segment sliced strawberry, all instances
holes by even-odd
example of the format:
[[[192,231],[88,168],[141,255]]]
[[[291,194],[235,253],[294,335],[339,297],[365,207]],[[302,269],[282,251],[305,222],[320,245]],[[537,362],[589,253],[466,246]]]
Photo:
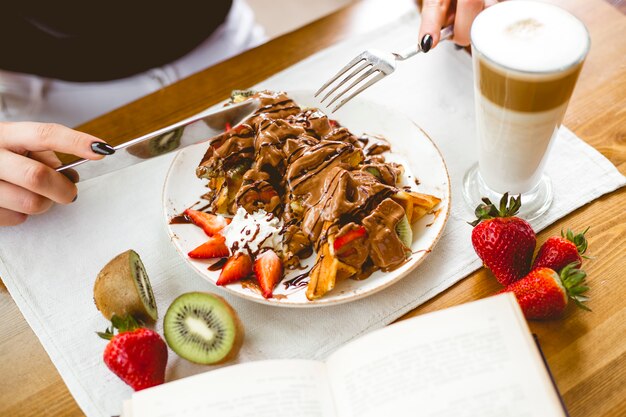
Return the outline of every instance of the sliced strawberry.
[[[225,242],[225,237],[219,233],[209,238],[204,244],[203,244],[194,249],[188,253],[189,258],[202,259],[208,259],[225,257],[229,255],[229,250]]]
[[[244,253],[237,253],[229,258],[224,265],[216,284],[219,285],[226,285],[244,278],[248,276],[252,271],[252,261],[249,255]]]
[[[233,131],[230,133],[238,134],[246,130],[250,131],[251,129],[249,125],[245,124],[240,124],[235,126],[234,126],[229,130]]]
[[[339,251],[344,245],[356,239],[367,236],[366,227],[360,226],[357,228],[349,231],[345,234],[336,238],[333,243],[333,247],[335,252]]]
[[[222,216],[212,214],[190,209],[186,209],[184,214],[189,217],[192,222],[196,225],[202,228],[208,236],[212,236],[216,234],[229,224],[231,220]]]
[[[282,279],[283,269],[282,260],[278,257],[274,251],[270,249],[256,258],[254,265],[254,272],[261,288],[263,297],[266,298],[272,298],[273,294],[273,290],[278,283]]]

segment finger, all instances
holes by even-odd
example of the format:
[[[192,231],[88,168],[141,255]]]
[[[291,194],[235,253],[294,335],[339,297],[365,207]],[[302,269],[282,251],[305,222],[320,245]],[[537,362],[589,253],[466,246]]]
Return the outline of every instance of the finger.
[[[43,152],[30,152],[28,155],[29,158],[34,159],[43,163],[51,167],[56,169],[62,165],[62,163],[55,153],[50,151]],[[67,178],[73,183],[75,184],[79,182],[79,175],[75,169],[67,168],[59,172],[61,174]]]
[[[420,47],[423,52],[427,52],[438,44],[440,37],[440,32],[446,19],[450,6],[450,0],[424,0],[421,12],[422,17],[419,37],[420,41]]]
[[[484,8],[487,8],[494,5],[498,3],[498,0],[485,0],[484,3]]]
[[[58,124],[27,122],[14,122],[10,123],[0,123],[0,146],[10,149],[17,153],[23,154],[28,151],[56,151],[75,155],[87,159],[100,159],[105,155],[114,154],[114,149],[103,141],[93,136]]]
[[[4,208],[13,211],[29,215],[32,214],[40,214],[48,210],[54,203],[49,199],[45,197],[27,190],[14,184],[9,183],[4,181],[0,181],[0,208]]]
[[[63,204],[67,204],[73,201],[76,196],[77,190],[76,186],[67,178],[50,167],[40,162],[34,160],[11,152],[3,149],[0,152],[0,179],[18,186],[47,198],[55,202]]]
[[[20,213],[7,209],[0,207],[0,226],[14,226],[22,223],[26,220],[28,216],[26,214]]]
[[[28,154],[28,158],[41,162],[50,167],[55,169],[62,165],[61,161],[54,152],[50,151],[44,151],[42,152],[31,152]]]
[[[477,15],[483,10],[484,2],[483,0],[458,0],[455,16],[454,25],[454,35],[453,40],[457,45],[466,46],[470,44],[470,30],[472,23]]]

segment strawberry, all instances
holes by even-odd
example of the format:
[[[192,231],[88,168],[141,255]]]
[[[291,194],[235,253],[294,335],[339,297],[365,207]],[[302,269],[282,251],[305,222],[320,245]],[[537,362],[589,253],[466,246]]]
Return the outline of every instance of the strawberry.
[[[168,353],[166,344],[157,332],[142,327],[129,315],[122,318],[115,315],[112,318],[112,326],[104,332],[98,332],[99,336],[110,341],[104,351],[103,359],[108,368],[136,391],[158,385],[164,382]],[[118,333],[114,335],[114,329],[118,329]]]
[[[506,286],[520,279],[529,272],[536,241],[535,233],[529,223],[522,219],[515,216],[521,206],[521,196],[511,198],[507,207],[508,193],[504,193],[498,209],[489,199],[484,198],[483,203],[477,207],[475,213],[478,219],[470,224],[474,227],[471,238],[474,249],[486,267],[490,269],[501,284]]]
[[[283,268],[282,261],[273,250],[270,249],[258,256],[255,261],[254,266],[254,272],[261,288],[263,297],[266,298],[271,298],[273,295],[273,289],[282,278]]]
[[[354,240],[367,236],[367,232],[364,226],[360,226],[357,228],[349,231],[343,235],[336,238],[333,242],[333,248],[335,252],[337,252],[348,243]]]
[[[192,222],[194,224],[202,228],[208,236],[212,236],[216,234],[221,231],[224,227],[230,223],[231,219],[225,218],[225,217],[191,209],[187,209],[184,213]]]
[[[552,269],[543,267],[533,270],[526,276],[520,280],[508,286],[500,292],[513,292],[527,319],[549,319],[559,317],[564,311],[568,303],[568,299],[572,299],[577,306],[588,311],[592,311],[583,303],[589,299],[583,295],[589,288],[585,284],[586,272],[576,268],[577,264],[573,262],[564,267],[560,275]]]
[[[579,268],[582,263],[582,255],[586,252],[587,246],[585,235],[589,228],[581,233],[577,234],[568,229],[565,235],[562,230],[560,237],[556,236],[548,238],[545,243],[541,246],[533,263],[532,269],[543,267],[548,267],[558,272],[573,261]]]
[[[225,237],[219,233],[211,237],[203,244],[197,247],[188,253],[189,258],[201,259],[205,259],[218,258],[225,257],[229,255],[229,250],[225,242]]]
[[[249,255],[245,253],[236,253],[227,260],[223,267],[219,277],[216,283],[218,285],[226,285],[246,277],[252,272],[252,261]]]

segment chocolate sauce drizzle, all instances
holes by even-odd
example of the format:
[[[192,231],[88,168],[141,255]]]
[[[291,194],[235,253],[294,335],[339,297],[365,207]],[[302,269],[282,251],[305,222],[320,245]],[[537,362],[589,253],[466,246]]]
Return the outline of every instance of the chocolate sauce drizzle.
[[[404,208],[389,199],[399,191],[396,185],[403,168],[395,163],[386,163],[382,154],[390,149],[389,143],[382,137],[374,135],[355,136],[346,128],[331,120],[318,109],[302,109],[284,93],[263,91],[254,95],[262,104],[259,110],[241,125],[224,133],[213,140],[196,171],[198,177],[208,179],[208,193],[202,197],[208,201],[207,209],[213,213],[234,214],[238,207],[242,207],[249,213],[262,209],[282,218],[284,227],[280,232],[284,239],[285,249],[281,255],[287,269],[298,267],[300,257],[305,258],[330,235],[339,236],[358,226],[367,228],[367,242],[358,250],[359,256],[344,260],[363,275],[366,260],[368,274],[377,269],[389,270],[405,261],[407,254],[390,252],[403,246],[395,231],[395,225],[404,215]],[[307,286],[307,272],[283,282],[286,288]]]
[[[283,281],[282,283],[284,286],[286,290],[292,288],[298,288],[305,287],[308,285],[309,279],[309,271],[302,273],[288,280]]]

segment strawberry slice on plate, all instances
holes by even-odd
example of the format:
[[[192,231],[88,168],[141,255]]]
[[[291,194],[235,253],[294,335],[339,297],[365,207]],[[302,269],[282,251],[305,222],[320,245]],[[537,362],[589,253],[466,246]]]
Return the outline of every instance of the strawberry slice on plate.
[[[357,228],[349,231],[345,234],[336,238],[333,243],[333,248],[335,252],[340,251],[342,247],[343,247],[352,241],[367,236],[366,227],[360,226]]]
[[[205,259],[220,258],[225,257],[229,255],[229,250],[225,242],[225,238],[222,234],[217,234],[210,237],[206,242],[189,252],[188,255],[190,258],[199,259]]]
[[[225,217],[191,209],[187,209],[184,213],[193,223],[203,229],[208,236],[212,236],[220,232],[225,226],[229,224],[231,220]]]
[[[272,249],[271,249],[264,252],[256,258],[254,265],[254,272],[261,288],[263,297],[266,298],[272,298],[273,294],[273,290],[280,280],[281,280],[283,272],[283,266],[281,260]]]
[[[248,276],[252,271],[252,260],[248,254],[244,253],[236,253],[227,260],[223,267],[219,277],[216,283],[218,285],[226,285],[244,278]]]

